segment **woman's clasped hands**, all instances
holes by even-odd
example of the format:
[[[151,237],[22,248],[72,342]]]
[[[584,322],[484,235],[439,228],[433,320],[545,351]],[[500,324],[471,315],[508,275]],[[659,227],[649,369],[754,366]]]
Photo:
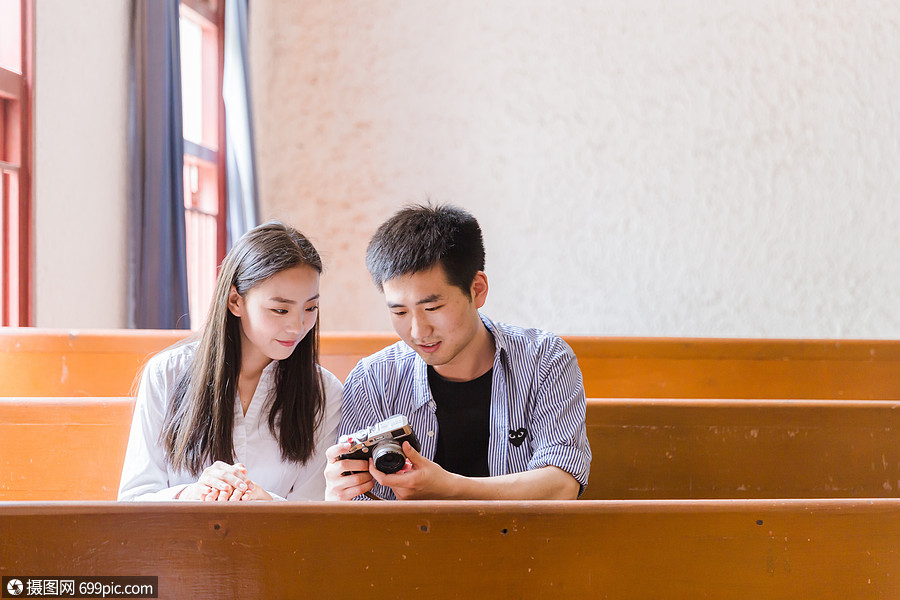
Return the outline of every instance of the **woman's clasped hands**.
[[[272,496],[248,477],[246,467],[240,463],[231,465],[221,461],[217,461],[204,470],[197,482],[187,485],[177,497],[183,500],[197,500],[209,502],[272,500]]]

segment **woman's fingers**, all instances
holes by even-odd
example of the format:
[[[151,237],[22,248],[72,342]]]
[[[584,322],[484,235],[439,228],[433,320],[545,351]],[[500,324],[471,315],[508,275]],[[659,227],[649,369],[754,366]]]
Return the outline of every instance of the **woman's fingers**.
[[[257,486],[247,477],[247,468],[239,462],[232,465],[217,460],[214,464],[205,469],[196,483],[187,487],[182,495],[183,499],[198,499],[209,502],[216,502],[239,501],[243,499],[255,499]]]
[[[248,484],[249,480],[246,474],[246,468],[240,462],[234,465],[230,465],[221,461],[216,461],[215,463],[203,471],[198,481],[206,485],[224,492],[230,493],[237,489],[245,492],[248,488]]]
[[[251,481],[250,484],[250,489],[242,494],[241,500],[246,501],[268,500],[269,501],[273,500],[272,496],[260,486]]]

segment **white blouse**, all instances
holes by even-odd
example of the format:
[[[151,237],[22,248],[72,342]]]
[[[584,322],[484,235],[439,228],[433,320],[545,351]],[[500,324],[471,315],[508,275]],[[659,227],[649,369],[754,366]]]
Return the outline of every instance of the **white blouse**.
[[[323,500],[325,489],[324,469],[326,464],[325,450],[336,442],[340,410],[342,386],[336,376],[320,366],[326,397],[325,414],[316,435],[315,450],[311,458],[304,464],[282,460],[279,444],[269,429],[266,407],[269,392],[273,387],[277,361],[273,361],[263,371],[245,416],[237,392],[235,397],[233,442],[236,460],[246,467],[248,477],[278,500]],[[188,485],[197,481],[197,477],[181,471],[175,472],[165,459],[160,436],[170,396],[197,347],[198,342],[192,342],[163,351],[151,359],[145,369],[140,382],[117,500],[173,500]]]

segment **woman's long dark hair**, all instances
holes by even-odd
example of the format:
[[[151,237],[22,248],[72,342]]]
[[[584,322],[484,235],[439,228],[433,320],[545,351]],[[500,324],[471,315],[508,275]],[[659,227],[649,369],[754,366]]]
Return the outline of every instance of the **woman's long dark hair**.
[[[225,258],[220,270],[207,319],[191,364],[179,381],[170,400],[161,434],[167,460],[175,470],[183,470],[198,476],[206,466],[217,460],[230,463],[234,461],[233,433],[236,390],[241,366],[241,348],[240,321],[228,309],[228,298],[232,285],[242,297],[252,288],[278,273],[304,264],[322,273],[322,261],[312,243],[300,232],[280,222],[271,221],[253,229],[240,238]],[[322,421],[325,402],[325,392],[318,366],[319,319],[286,360],[280,360],[276,368],[274,389],[267,400],[269,428],[279,443],[283,460],[305,463],[312,456],[315,446],[315,433]]]

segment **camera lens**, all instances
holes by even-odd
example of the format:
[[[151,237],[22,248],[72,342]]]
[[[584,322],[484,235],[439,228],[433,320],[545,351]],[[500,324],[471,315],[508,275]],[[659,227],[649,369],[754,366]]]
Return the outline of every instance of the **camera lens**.
[[[406,458],[399,444],[392,440],[390,440],[377,445],[372,455],[377,469],[386,474],[390,474],[398,472],[405,464]]]

